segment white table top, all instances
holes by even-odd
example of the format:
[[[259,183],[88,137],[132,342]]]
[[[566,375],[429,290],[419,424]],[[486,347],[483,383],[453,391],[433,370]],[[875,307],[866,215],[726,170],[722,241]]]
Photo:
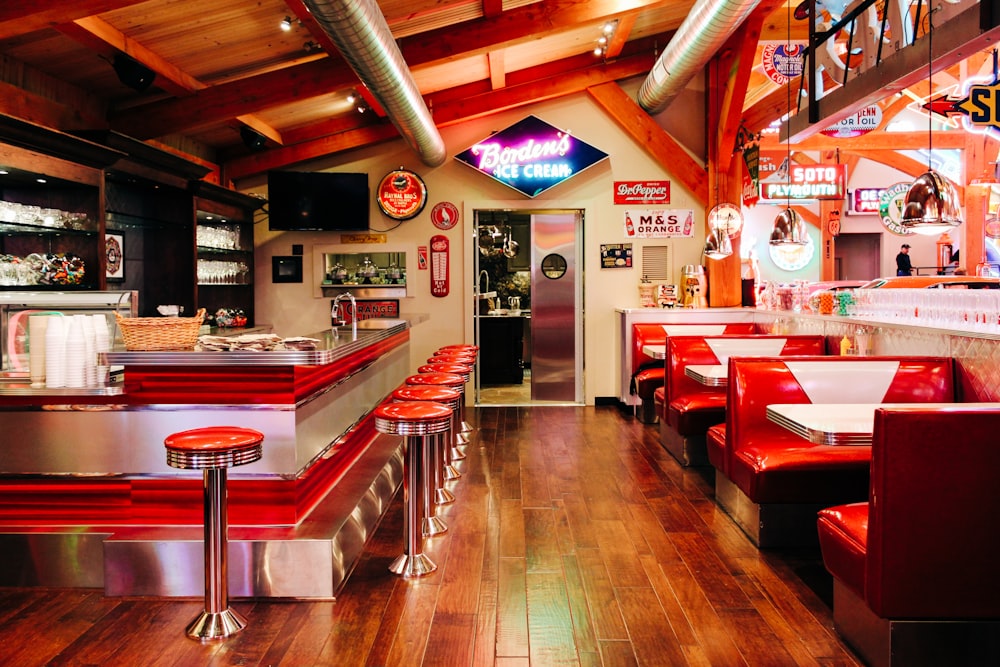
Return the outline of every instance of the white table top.
[[[664,344],[658,345],[652,344],[650,345],[645,345],[641,348],[644,354],[654,359],[665,359],[666,345]]]
[[[801,404],[773,404],[766,407],[766,415],[769,420],[785,427],[813,443],[829,445],[870,445],[873,437],[875,409],[882,407],[909,407],[932,408],[991,406],[996,404],[980,403],[803,403]]]
[[[803,403],[799,404],[773,404],[766,407],[766,414],[768,419],[788,429],[813,443],[827,445],[870,445],[872,441],[874,417],[874,410],[882,404],[872,403],[846,404],[817,403]]]
[[[720,387],[728,386],[728,366],[717,364],[693,364],[685,367],[685,375],[707,386]]]

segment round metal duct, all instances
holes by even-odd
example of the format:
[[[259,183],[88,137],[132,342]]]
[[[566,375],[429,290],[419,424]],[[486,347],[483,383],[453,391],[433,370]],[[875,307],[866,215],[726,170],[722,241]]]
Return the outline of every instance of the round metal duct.
[[[446,160],[446,149],[442,138],[394,39],[388,25],[375,0],[303,0],[303,2],[358,76],[385,110],[389,119],[407,142],[418,154],[423,163],[431,167],[440,166]]]

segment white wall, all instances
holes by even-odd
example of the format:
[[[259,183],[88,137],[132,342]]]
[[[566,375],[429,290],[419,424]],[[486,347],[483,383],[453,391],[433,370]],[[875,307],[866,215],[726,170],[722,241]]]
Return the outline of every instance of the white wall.
[[[433,169],[425,166],[401,139],[295,168],[299,169],[367,172],[372,191],[385,173],[402,166],[417,172],[426,183],[429,195],[427,208],[415,218],[398,224],[382,215],[373,200],[371,212],[372,232],[388,231],[388,245],[340,246],[338,233],[269,232],[265,219],[255,226],[256,266],[256,320],[273,325],[279,335],[302,335],[329,327],[329,302],[317,288],[322,278],[314,268],[316,253],[403,250],[407,253],[408,295],[401,303],[402,314],[429,314],[429,320],[412,330],[411,352],[413,369],[441,345],[472,340],[472,221],[464,212],[459,225],[445,232],[435,229],[428,216],[433,205],[450,200],[463,212],[477,207],[504,208],[563,208],[584,210],[584,353],[586,402],[617,395],[618,362],[614,347],[615,308],[638,308],[638,285],[641,274],[641,248],[645,243],[670,246],[677,282],[682,264],[699,263],[704,237],[704,212],[688,192],[616,125],[586,94],[580,94],[441,129],[450,157],[497,130],[501,130],[531,114],[582,139],[609,154],[610,158],[532,200],[452,159]],[[600,269],[600,243],[624,243],[623,207],[613,205],[613,180],[645,180],[672,179],[670,208],[695,210],[696,229],[693,239],[634,240],[635,265],[628,269]],[[430,295],[429,272],[417,270],[416,246],[427,245],[434,234],[443,234],[451,241],[450,296],[438,299]],[[304,245],[304,284],[271,284],[271,256],[291,254],[291,244]],[[704,118],[699,94],[677,100],[665,113],[688,119],[686,131],[691,131],[691,118]],[[251,192],[267,192],[263,179],[242,189]]]

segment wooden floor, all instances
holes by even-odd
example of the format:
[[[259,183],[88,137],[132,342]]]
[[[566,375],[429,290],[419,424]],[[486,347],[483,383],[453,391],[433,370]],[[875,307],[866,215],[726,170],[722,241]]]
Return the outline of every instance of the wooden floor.
[[[106,598],[95,590],[0,589],[0,665],[188,666],[193,665],[387,666],[391,665],[531,667],[618,665],[859,665],[833,630],[829,602],[830,582],[815,553],[759,552],[712,501],[711,471],[682,469],[659,445],[657,426],[640,424],[613,407],[533,407],[529,408],[480,408],[468,416],[479,424],[462,465],[464,476],[453,485],[458,501],[445,510],[450,532],[432,539],[428,551],[440,569],[421,580],[403,580],[387,572],[387,565],[401,551],[402,509],[399,497],[370,541],[363,558],[336,602],[234,601],[233,606],[249,618],[249,628],[225,642],[205,645],[184,638],[182,630],[200,609],[200,601]]]

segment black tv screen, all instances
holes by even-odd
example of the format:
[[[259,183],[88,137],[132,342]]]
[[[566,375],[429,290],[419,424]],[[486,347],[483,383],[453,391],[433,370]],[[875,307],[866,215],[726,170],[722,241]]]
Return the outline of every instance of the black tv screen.
[[[268,175],[268,213],[270,230],[289,231],[367,231],[369,227],[369,196],[368,177],[366,173],[323,172],[270,171]]]

